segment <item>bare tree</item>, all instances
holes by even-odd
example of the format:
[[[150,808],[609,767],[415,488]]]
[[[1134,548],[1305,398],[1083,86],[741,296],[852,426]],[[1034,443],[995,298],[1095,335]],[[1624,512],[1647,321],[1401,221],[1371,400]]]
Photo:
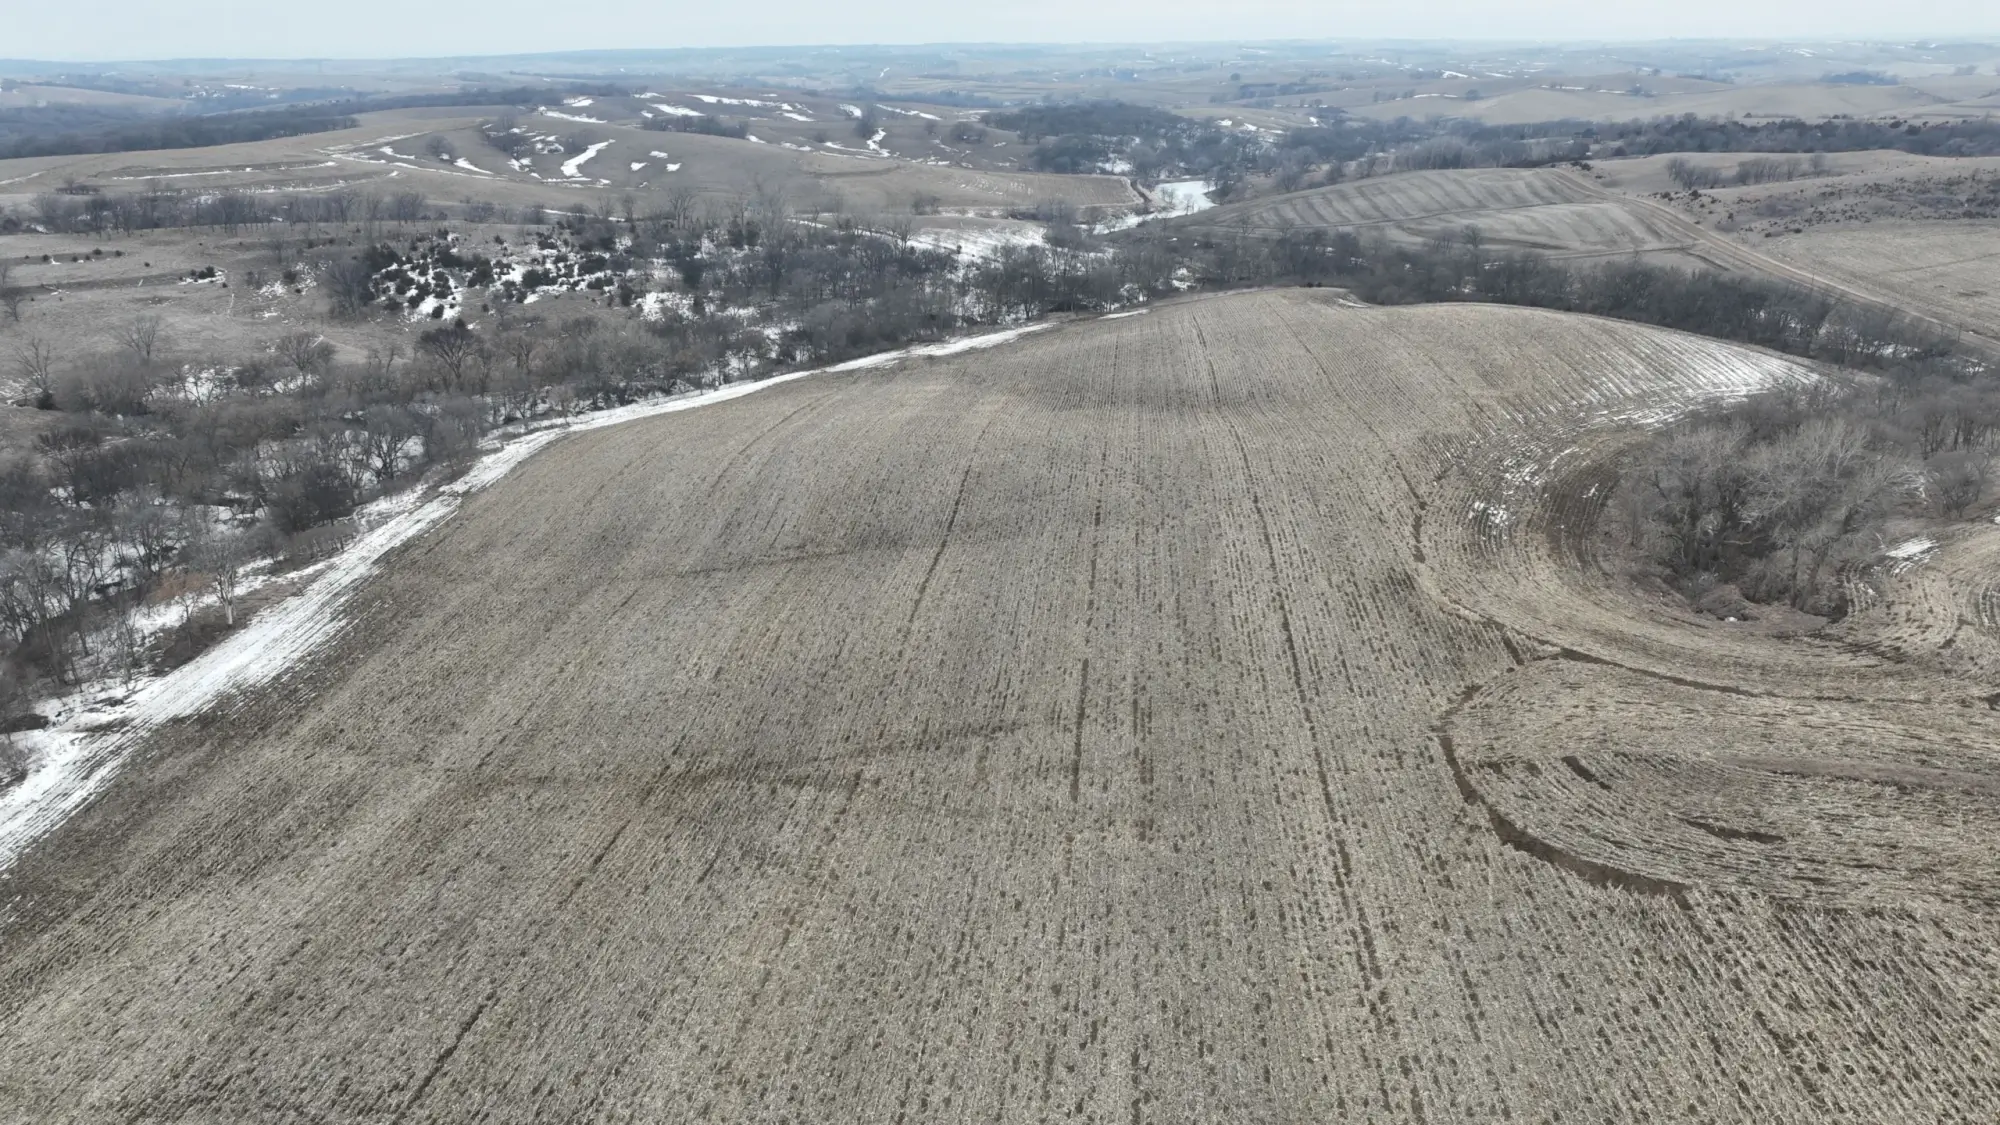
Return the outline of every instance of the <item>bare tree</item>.
[[[18,666],[12,658],[0,659],[0,719],[12,719],[29,700],[28,686]],[[23,779],[28,771],[29,761],[27,751],[17,742],[10,722],[4,734],[0,734],[0,792]]]
[[[373,277],[364,261],[351,257],[326,263],[323,272],[326,287],[331,297],[336,315],[351,317],[359,314],[373,298]]]
[[[216,596],[224,611],[226,625],[234,627],[236,603],[245,566],[250,560],[251,553],[247,537],[234,529],[213,527],[203,522],[190,528],[183,554],[191,571],[201,576],[208,591]]]
[[[482,341],[461,321],[455,321],[450,325],[425,331],[419,336],[419,349],[434,361],[447,374],[449,384],[455,387],[463,381],[467,367],[482,348]]]
[[[393,221],[402,224],[417,220],[421,217],[424,198],[420,192],[412,191],[395,192],[389,199],[387,206],[388,218]]]
[[[692,187],[681,185],[675,187],[668,195],[666,203],[666,211],[674,227],[677,231],[686,229],[695,213],[698,194]]]
[[[56,357],[52,346],[39,337],[31,337],[16,350],[15,363],[16,371],[35,398],[37,407],[48,408],[54,406]]]
[[[1980,448],[1941,453],[1931,458],[1926,467],[1927,484],[1944,514],[1959,519],[1983,497],[1992,473],[1993,455],[1991,450]]]
[[[114,328],[112,334],[114,341],[131,353],[141,365],[152,366],[156,353],[162,345],[163,319],[156,315],[145,315]]]
[[[0,307],[5,309],[10,320],[17,324],[20,320],[20,306],[25,301],[27,294],[26,288],[13,285],[11,280],[14,264],[10,261],[0,261]]]
[[[423,429],[419,419],[406,408],[390,405],[382,405],[369,408],[366,414],[360,444],[363,466],[379,483],[385,483],[395,478],[401,470],[404,449],[409,440],[421,436]]]
[[[1684,189],[1714,188],[1722,185],[1723,177],[1719,170],[1700,165],[1684,157],[1674,157],[1667,162],[1666,170],[1669,178]]]
[[[522,376],[532,376],[535,358],[541,349],[543,342],[534,324],[527,324],[514,331],[510,331],[501,337],[500,345]]]
[[[107,655],[119,674],[128,691],[145,660],[147,637],[140,620],[141,598],[136,590],[118,590],[107,599],[106,611],[108,618]]]
[[[272,343],[273,355],[292,368],[303,378],[308,378],[325,370],[331,363],[335,354],[334,347],[319,334],[301,331],[285,334]]]

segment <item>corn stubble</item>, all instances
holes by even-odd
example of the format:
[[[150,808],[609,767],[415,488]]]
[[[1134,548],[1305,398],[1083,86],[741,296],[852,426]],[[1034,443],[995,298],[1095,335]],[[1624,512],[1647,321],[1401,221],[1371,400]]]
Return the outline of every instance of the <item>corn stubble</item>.
[[[1995,1045],[1993,725],[1980,696],[1996,629],[1975,614],[1946,653],[1910,614],[1961,612],[1939,593],[1805,640],[1731,629],[1640,597],[1589,557],[1628,412],[1684,408],[1723,366],[1780,362],[1690,337],[1557,314],[1474,306],[1368,310],[1300,290],[1194,301],[928,365],[803,381],[716,407],[566,438],[391,563],[334,649],[206,726],[170,733],[107,796],[16,867],[0,948],[0,1116],[55,1121],[1990,1121],[2000,1110]]]

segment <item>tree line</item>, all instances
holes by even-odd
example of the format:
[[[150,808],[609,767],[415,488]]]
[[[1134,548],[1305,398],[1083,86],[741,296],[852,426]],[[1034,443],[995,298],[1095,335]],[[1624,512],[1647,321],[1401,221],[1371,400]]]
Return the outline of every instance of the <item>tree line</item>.
[[[0,110],[0,159],[206,147],[354,128],[359,123],[349,113],[315,105],[206,115],[152,115],[123,120],[95,110],[85,117],[95,123],[54,132],[45,131],[48,118],[35,110]],[[29,131],[30,124],[44,127]]]

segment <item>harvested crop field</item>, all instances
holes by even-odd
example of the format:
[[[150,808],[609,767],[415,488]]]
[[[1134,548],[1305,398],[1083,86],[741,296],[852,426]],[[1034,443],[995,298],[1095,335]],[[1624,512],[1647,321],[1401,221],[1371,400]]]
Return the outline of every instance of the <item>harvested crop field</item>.
[[[1397,241],[1418,242],[1477,226],[1487,243],[1496,248],[1541,251],[1560,258],[1624,253],[1683,250],[1700,238],[1666,212],[1603,192],[1580,177],[1558,170],[1473,169],[1407,173],[1356,181],[1211,209],[1183,222],[1191,226],[1264,232],[1335,228],[1378,231]]]
[[[1989,221],[1873,223],[1865,226],[1812,227],[1802,234],[1767,240],[1760,249],[1795,265],[1889,297],[1986,336],[1993,336],[2000,316],[2000,225]]]
[[[1995,861],[1994,624],[1902,577],[1831,635],[1799,638],[1694,617],[1626,588],[1591,560],[1613,459],[1636,423],[1809,374],[1777,357],[1632,325],[1487,305],[1355,309],[1324,290],[1197,299],[953,359],[800,380],[725,404],[564,438],[396,558],[355,604],[350,628],[290,678],[150,743],[106,794],[15,864],[0,927],[0,1116],[48,1121],[1977,1121],[2000,1114]]]

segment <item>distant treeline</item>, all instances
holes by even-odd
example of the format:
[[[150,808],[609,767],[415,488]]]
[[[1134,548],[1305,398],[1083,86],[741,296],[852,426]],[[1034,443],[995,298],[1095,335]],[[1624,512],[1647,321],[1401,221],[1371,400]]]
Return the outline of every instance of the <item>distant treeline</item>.
[[[643,129],[654,131],[665,131],[700,134],[744,140],[749,134],[748,126],[740,122],[731,122],[711,116],[687,117],[672,115],[648,119],[641,124]],[[502,137],[496,146],[503,144],[506,138]]]
[[[1152,107],[1107,100],[1034,104],[980,115],[986,125],[1017,132],[1023,141],[1037,144],[1025,161],[1034,170],[1063,173],[1097,173],[1122,161],[1133,176],[1144,180],[1183,174],[1211,179],[1220,187],[1234,183],[1267,146],[1258,135],[1223,129],[1211,122],[1192,119]]]
[[[924,92],[899,92],[892,95],[886,95],[871,87],[861,86],[849,91],[849,96],[866,101],[884,100],[965,108],[999,108],[1007,103],[986,96],[952,89]]]
[[[1927,124],[1903,121],[1832,120],[1815,123],[1794,119],[1758,123],[1689,116],[1585,127],[1577,135],[1598,141],[1601,155],[1649,155],[1680,152],[1741,152],[1796,153],[1895,150],[1924,155],[1953,156],[1980,156],[2000,154],[2000,123],[1986,120]]]
[[[1198,122],[1164,110],[1115,101],[1090,101],[1066,103],[1046,103],[984,114],[981,118],[986,124],[1018,133],[1023,141],[1033,143],[1044,138],[1066,136],[1115,138],[1133,137],[1143,141],[1158,142],[1200,127]]]
[[[76,106],[38,107],[0,110],[0,159],[205,147],[311,134],[355,127],[357,113],[413,108],[504,105],[528,107],[555,104],[576,95],[614,97],[628,93],[622,87],[601,85],[570,85],[557,90],[545,87],[483,88],[437,93],[357,98],[280,108],[196,115],[146,113],[142,111]]]
[[[198,116],[154,116],[105,121],[101,118],[95,127],[38,136],[17,136],[8,141],[12,123],[36,121],[42,111],[0,110],[0,159],[166,149],[195,148],[309,134],[354,127],[358,122],[350,115],[320,106]]]
[[[1471,227],[1463,235],[1442,237],[1422,246],[1405,246],[1347,231],[1310,230],[1274,238],[1250,235],[1182,240],[1170,249],[1200,286],[1218,288],[1279,284],[1318,284],[1345,287],[1367,302],[1385,305],[1469,301],[1527,306],[1596,315],[1696,333],[1849,366],[1871,367],[1945,358],[1959,351],[1959,341],[1883,307],[1846,302],[1828,293],[1782,281],[1705,271],[1696,272],[1626,260],[1576,266],[1538,255],[1488,249]],[[1137,230],[1121,240],[1130,255],[1161,236]]]
[[[499,89],[481,87],[449,92],[358,98],[331,104],[328,108],[337,108],[352,113],[414,108],[508,105],[526,107],[561,104],[567,98],[579,96],[602,97],[622,97],[632,92],[618,85],[573,83],[560,88],[522,86]]]

